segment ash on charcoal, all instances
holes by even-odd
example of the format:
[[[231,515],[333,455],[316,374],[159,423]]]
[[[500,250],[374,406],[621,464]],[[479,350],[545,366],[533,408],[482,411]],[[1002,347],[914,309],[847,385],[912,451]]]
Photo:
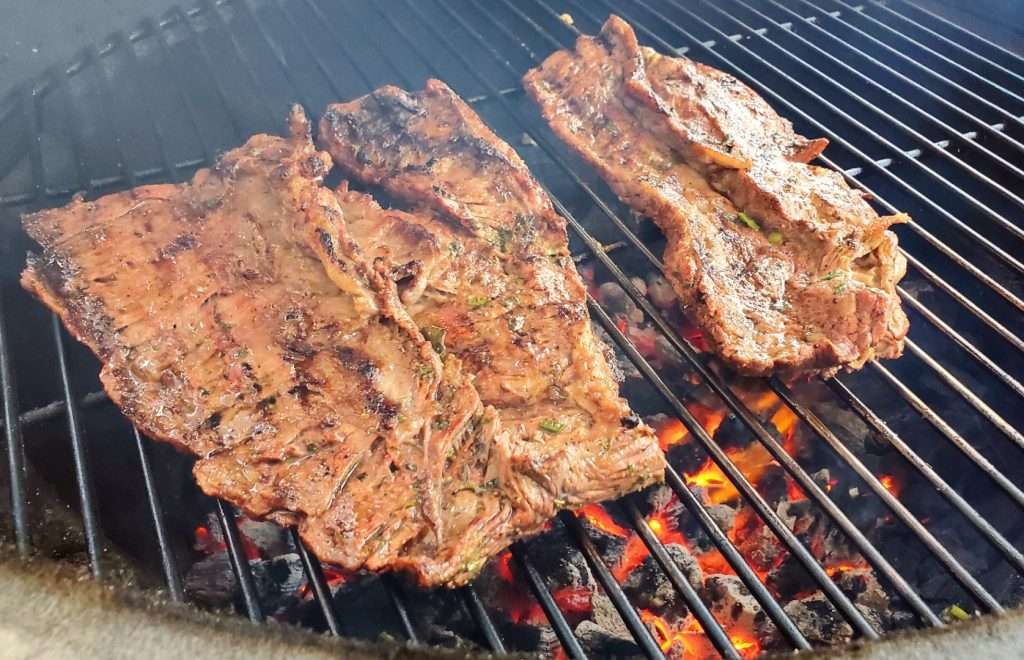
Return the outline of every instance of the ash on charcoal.
[[[709,514],[722,531],[730,530],[734,527],[737,512],[735,508],[726,504],[714,504],[706,507]]]
[[[590,620],[584,620],[579,623],[575,630],[575,634],[588,655],[595,657],[610,657],[621,658],[639,656],[640,650],[631,637],[626,638],[613,634],[600,625]]]
[[[664,277],[657,273],[652,272],[648,274],[646,280],[648,297],[654,305],[662,309],[668,309],[676,305],[677,299],[675,293],[671,286]]]
[[[638,607],[654,611],[659,616],[671,611],[683,616],[688,612],[685,603],[672,584],[667,573],[653,555],[649,555],[644,562],[630,573],[622,585],[625,592]],[[665,548],[672,561],[680,570],[698,593],[703,585],[703,574],[698,562],[683,546],[676,544],[667,544]]]
[[[684,507],[670,487],[664,485],[660,485],[648,489],[643,495],[643,499],[647,506],[649,511],[657,511],[662,513],[670,519],[675,520],[683,513]]]
[[[644,315],[622,287],[617,282],[609,282],[602,283],[598,289],[598,300],[612,316],[620,316],[634,323],[643,323]]]
[[[286,608],[295,602],[299,589],[305,582],[302,564],[298,554],[286,553],[269,560],[249,560],[255,584],[261,602],[266,610],[273,613]],[[227,606],[233,601],[237,592],[237,583],[227,552],[219,552],[208,556],[193,564],[186,577],[185,584],[187,592],[196,600],[213,607]]]
[[[847,622],[843,620],[823,594],[819,592],[801,599],[792,601],[784,606],[784,610],[807,639],[813,643],[834,644],[848,641],[852,638],[853,630]]]
[[[628,641],[633,639],[632,636],[612,602],[603,591],[595,591],[591,599],[592,609],[592,621],[609,635],[615,638]]]
[[[741,630],[750,631],[760,638],[770,635],[775,629],[757,601],[738,577],[718,574],[707,577],[705,581],[705,602],[710,602],[716,619],[728,630]]]

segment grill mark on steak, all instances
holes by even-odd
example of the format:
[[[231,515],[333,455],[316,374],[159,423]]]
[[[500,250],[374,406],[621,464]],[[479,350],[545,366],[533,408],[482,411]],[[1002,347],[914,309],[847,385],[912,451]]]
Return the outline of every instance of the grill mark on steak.
[[[560,50],[524,76],[524,84],[556,134],[594,167],[622,200],[657,223],[666,236],[665,270],[684,307],[719,356],[736,369],[752,375],[779,374],[785,378],[817,373],[828,377],[840,368],[855,369],[874,357],[898,357],[908,325],[894,288],[906,268],[889,225],[906,220],[905,215],[879,217],[835,172],[804,164],[823,150],[825,142],[804,139],[751,90],[726,74],[682,58],[668,57],[639,46],[630,25],[612,15],[598,37],[580,36],[573,51]]]
[[[514,536],[537,528],[556,510],[611,498],[663,478],[664,461],[652,430],[636,417],[620,397],[600,343],[593,335],[585,305],[585,289],[569,255],[564,221],[516,153],[495,135],[457,95],[440,81],[430,80],[423,91],[414,94],[388,86],[353,102],[329,106],[320,123],[320,137],[340,167],[364,183],[383,186],[393,197],[413,207],[412,212],[381,208],[370,196],[341,187],[337,193],[345,226],[366,254],[380,261],[393,277],[414,272],[401,297],[418,325],[449,353],[461,359],[485,405],[491,405],[510,438],[508,446],[476,444],[471,453],[509,452],[499,458],[498,488],[517,505],[512,518],[494,532]]]

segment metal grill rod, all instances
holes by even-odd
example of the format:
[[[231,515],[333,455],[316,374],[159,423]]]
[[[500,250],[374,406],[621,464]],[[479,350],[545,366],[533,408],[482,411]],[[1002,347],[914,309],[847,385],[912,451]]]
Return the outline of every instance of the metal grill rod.
[[[704,603],[693,586],[668,554],[665,546],[652,530],[647,521],[642,515],[631,497],[626,497],[621,504],[636,531],[658,563],[665,572],[677,593],[682,596],[690,612],[700,624],[701,628],[712,644],[723,657],[735,660],[740,658],[728,635]]]
[[[646,656],[650,658],[665,658],[659,645],[633,605],[629,601],[578,520],[572,514],[563,511],[559,515],[559,519],[569,530],[593,572],[622,618],[626,626]]]
[[[738,24],[761,41],[768,44],[821,79],[843,92],[859,104],[912,135],[924,149],[954,163],[969,173],[975,179],[993,187],[1005,198],[1018,206],[1024,206],[1024,201],[1017,195],[978,170],[948,149],[928,138],[892,114],[884,111],[876,104],[871,103],[845,86],[827,76],[822,70],[808,63],[790,50],[767,38],[764,32],[756,30],[747,23],[707,1],[702,0],[702,4],[708,6],[714,11]],[[919,117],[946,132],[951,141],[968,150],[982,154],[1019,178],[1024,178],[1024,170],[995,153],[975,140],[967,138],[964,134],[887,87],[877,82],[856,68],[792,30],[783,30],[778,23],[743,0],[731,0],[752,14],[778,27],[776,34],[797,40]],[[943,99],[944,103],[965,117],[976,127],[987,135],[1010,139],[1005,132],[995,130],[988,124]],[[859,55],[863,55],[860,51],[830,34],[833,40],[844,44]],[[773,0],[772,4],[794,16],[799,15]],[[1024,153],[1024,145],[1015,142],[1019,152]],[[814,26],[821,32],[829,34],[814,22]],[[918,86],[915,82],[903,76],[913,86]]]
[[[887,383],[897,390],[901,397],[916,409],[919,414],[959,449],[997,484],[1004,492],[1020,506],[1024,508],[1024,493],[971,445],[964,440],[957,432],[903,383],[898,379],[885,367],[874,360],[870,363],[873,369],[879,373]]]
[[[981,415],[994,426],[1004,435],[1020,448],[1024,450],[1024,436],[997,413],[930,355],[908,337],[905,342],[906,346],[917,358],[926,363],[933,372]]]
[[[663,389],[659,390],[695,436],[699,438],[725,472],[775,533],[820,585],[823,591],[860,634],[869,637],[877,635],[852,604],[830,579],[821,567],[771,509],[750,483],[662,381]],[[490,82],[476,72],[462,53],[432,25],[412,3],[406,2],[407,6],[429,27],[431,31],[487,87],[491,87]],[[607,256],[585,231],[581,234],[582,228],[572,215],[557,198],[551,197],[556,207],[599,259],[608,260]],[[592,312],[612,336],[628,343],[601,308],[588,297]],[[481,35],[470,26],[458,15],[443,4],[448,14],[473,36],[475,40],[485,47],[500,61],[500,57]],[[497,98],[525,129],[530,130],[511,110],[504,98]],[[622,285],[633,288],[626,279]],[[646,364],[642,357],[635,355],[642,361],[636,365]],[[531,135],[536,141],[537,135]]]
[[[66,407],[67,420],[71,443],[86,546],[92,574],[98,580],[103,579],[102,550],[100,544],[100,533],[91,473],[84,439],[81,428],[80,415],[75,402],[70,377],[70,371],[59,318],[54,314],[51,319]]]
[[[721,396],[727,397],[727,405],[732,399],[730,407],[761,440],[759,430],[763,431],[742,404],[735,400],[728,389],[722,383],[718,383],[719,387],[714,386],[718,380],[717,376],[707,370],[693,351],[692,347],[679,340],[674,331],[670,329],[664,319],[652,308],[647,300],[637,292],[628,280],[603,252],[598,257],[609,269],[615,276],[620,285],[628,292],[630,296],[655,322],[663,334],[678,350],[685,355],[691,363]],[[924,603],[909,587],[898,573],[889,566],[888,570],[881,568],[879,569],[892,581],[894,585],[925,620],[932,620],[934,616]],[[821,500],[823,505],[837,523],[855,539],[860,533],[853,524],[844,525],[841,518],[836,518],[835,513],[842,515],[830,500],[823,496]],[[868,558],[882,563],[877,566],[887,565],[885,561],[870,544],[864,539],[865,546],[862,550]],[[642,245],[638,238],[628,230],[620,220],[609,211],[609,216],[634,244]],[[643,250],[650,258],[653,265],[663,273],[663,266],[645,248]],[[782,455],[791,460],[789,467],[806,474],[783,450],[779,449]],[[547,150],[546,141],[536,135],[532,135],[535,141]],[[584,183],[578,182],[594,199],[596,197]],[[559,205],[559,210],[573,222],[567,210]],[[581,234],[589,246],[594,239]],[[536,24],[530,21],[531,27],[541,30]],[[574,226],[578,234],[583,230]],[[524,128],[528,128],[525,123],[520,122]],[[816,487],[813,480],[807,479]],[[551,9],[547,8],[548,13],[552,13]],[[769,437],[769,442],[775,442]],[[494,17],[490,16],[493,22]],[[545,35],[550,39],[550,35]]]
[[[3,400],[3,417],[6,443],[12,510],[16,543],[19,555],[23,560],[31,554],[32,544],[29,528],[29,521],[26,482],[26,468],[23,439],[18,410],[17,390],[12,366],[4,316],[3,301],[3,291],[0,289],[0,394]]]
[[[521,573],[525,575],[532,591],[553,629],[568,657],[577,660],[585,659],[586,655],[565,618],[544,582],[542,577],[529,560],[521,543],[517,542],[509,548]]]
[[[312,587],[314,596],[319,604],[326,623],[332,635],[339,636],[344,635],[344,627],[338,614],[332,593],[323,573],[322,566],[315,556],[310,553],[301,539],[296,528],[290,526],[289,533],[293,543],[299,553],[308,582]]]
[[[785,81],[803,92],[817,103],[843,118],[880,144],[893,151],[894,155],[931,176],[962,198],[971,206],[1019,238],[1024,237],[1024,231],[984,205],[917,159],[907,158],[900,148],[825,98],[741,43],[730,40],[724,32],[675,0],[668,0],[670,4],[697,22],[703,25],[743,52],[747,58],[768,69]],[[867,159],[871,166],[895,182],[906,191],[942,215],[949,223],[1015,271],[1024,274],[1024,263],[939,205],[930,197],[925,195],[888,169],[880,166],[839,135],[808,117],[822,133],[845,147],[858,156]],[[766,86],[715,49],[704,47],[705,52],[711,53],[743,78],[749,81],[760,90],[777,98],[803,116],[807,115]],[[684,37],[698,43],[697,38],[661,12],[650,7],[645,0],[635,0],[635,4],[640,6]],[[672,46],[650,30],[638,23],[638,27],[669,52],[673,52]],[[614,9],[606,0],[600,0],[610,11]],[[912,220],[906,224],[913,228],[919,225]]]
[[[492,651],[497,654],[503,654],[507,652],[500,635],[493,623],[483,603],[474,588],[470,587],[464,587],[459,590],[466,606],[483,635]]]
[[[966,119],[979,130],[990,137],[1012,147],[1018,151],[1024,151],[1024,145],[1004,131],[998,129],[926,87],[897,69],[890,66],[847,41],[841,39],[819,25],[817,20],[810,20],[775,0],[769,0],[772,5],[811,26],[816,34],[818,33],[864,59],[926,95],[931,99]],[[767,16],[744,1],[742,4],[766,19],[771,20]],[[790,32],[803,42],[812,43],[807,39],[801,36],[795,31]],[[854,67],[849,67],[854,73],[862,73]],[[904,100],[901,96],[895,95],[896,100]],[[826,49],[819,49],[825,53],[832,56]],[[888,92],[887,88],[881,86],[882,90]],[[841,58],[837,61],[846,65]],[[870,81],[870,77],[865,78]]]
[[[851,16],[858,16],[887,32],[940,60],[946,64],[955,68],[959,73],[968,78],[972,78],[996,92],[1024,106],[1024,98],[1020,94],[1005,87],[988,78],[978,75],[978,73],[935,50],[921,43],[894,29],[883,22],[866,13],[853,11],[853,7],[842,0],[831,0],[833,4],[852,11]],[[913,63],[919,68],[938,76],[934,68],[928,67],[921,63],[918,59],[904,55],[903,58]],[[858,28],[854,28],[859,32],[868,36],[881,45],[885,45],[883,41]],[[1005,110],[1018,126],[1024,128],[1024,121]],[[807,0],[799,0],[804,4],[813,7]],[[844,24],[854,27],[852,23],[842,20]],[[819,13],[825,13],[823,9],[815,8]]]
[[[956,32],[966,39],[975,43],[974,51],[978,52],[983,48],[991,49],[996,55],[1004,58],[1008,61],[1012,61],[1017,65],[1024,64],[1024,58],[989,40],[982,37],[923,7],[903,0],[899,0],[899,3],[904,9],[925,14],[930,19],[935,21]],[[906,17],[902,14],[893,12],[914,24],[926,29],[923,23]],[[991,54],[986,61],[994,64]],[[878,6],[882,4],[872,0],[872,4]]]
[[[945,335],[953,340],[959,346],[990,372],[1016,393],[1019,397],[1024,398],[1024,386],[1000,367],[990,358],[973,345],[953,328],[909,293],[902,286],[898,286],[897,290],[902,300],[909,305],[932,325]]]
[[[264,621],[264,616],[258,595],[250,565],[240,538],[235,514],[233,508],[218,499],[216,503],[216,508],[234,575],[238,581],[243,604],[250,620],[257,623]]]
[[[1021,553],[1011,544],[983,517],[934,471],[931,465],[910,448],[878,415],[865,404],[843,383],[838,379],[834,378],[827,381],[830,388],[845,402],[877,433],[884,438],[926,479],[935,487],[936,491],[940,494],[984,536],[995,547],[1012,563],[1019,565]],[[922,525],[911,515],[912,522],[907,521],[908,525]],[[964,569],[958,565],[958,570]]]
[[[185,599],[180,574],[166,528],[164,512],[150,462],[148,446],[136,427],[133,426],[133,433],[139,458],[152,519],[160,553],[161,563],[169,593],[172,601],[181,604]]]

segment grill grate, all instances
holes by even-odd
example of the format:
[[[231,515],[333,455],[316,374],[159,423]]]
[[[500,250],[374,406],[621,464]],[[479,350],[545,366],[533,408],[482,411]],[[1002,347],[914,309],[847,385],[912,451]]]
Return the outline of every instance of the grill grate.
[[[1024,201],[1015,191],[1024,174],[1016,164],[1024,152],[1024,98],[1014,92],[1024,80],[1023,59],[905,0],[854,6],[842,1],[729,0],[725,3],[635,0],[493,2],[474,5],[458,0],[351,4],[262,0],[210,0],[86,51],[78,62],[12,94],[0,108],[0,135],[29,136],[0,159],[0,205],[6,237],[20,211],[64,202],[75,189],[94,195],[156,179],[178,181],[254,132],[278,132],[289,101],[299,100],[312,112],[390,81],[415,90],[427,75],[443,77],[511,143],[526,133],[540,153],[524,154],[570,227],[574,243],[620,285],[668,343],[861,554],[926,628],[945,625],[919,591],[787,450],[722,377],[646,298],[601,244],[620,239],[656,272],[664,266],[625,219],[620,206],[549,137],[517,86],[520,75],[554,49],[570,46],[578,31],[558,17],[565,10],[590,34],[611,10],[632,22],[642,40],[664,52],[684,52],[745,80],[805,134],[827,136],[833,144],[823,162],[866,191],[889,213],[903,206],[918,218],[898,231],[911,271],[898,293],[916,315],[904,359],[829,381],[831,394],[898,453],[1017,574],[1024,575],[1024,557],[1006,531],[980,512],[977,492],[958,492],[910,439],[932,431],[989,480],[1010,507],[1022,508],[1020,411],[1023,312],[1020,251],[1024,230],[1017,220]],[[16,346],[26,346],[43,317],[0,307],[0,371],[14,536],[23,557],[32,551],[22,429],[62,417],[67,423],[89,566],[98,579],[107,571],[82,413],[107,403],[102,391],[81,395],[86,371],[55,316],[51,320],[59,382],[42,384],[39,376],[20,369],[30,409],[20,414]],[[592,315],[861,638],[879,637],[873,626],[595,299],[588,299]],[[1005,606],[970,568],[953,548],[892,493],[850,446],[786,385],[771,379],[769,388],[853,472],[982,610],[1000,613]],[[793,648],[809,649],[809,642],[674,467],[667,469],[667,483]],[[628,519],[722,656],[740,657],[725,631],[649,528],[632,497],[621,502]],[[641,650],[652,658],[663,652],[575,517],[562,514],[561,520]],[[164,517],[165,504],[146,440],[133,430],[161,565],[172,600],[185,600],[179,563]],[[584,650],[522,543],[511,554],[569,658],[585,657]],[[256,622],[265,619],[232,509],[219,501],[216,508],[248,617]],[[329,632],[347,633],[321,566],[292,534]],[[505,652],[503,640],[476,590],[466,586],[460,597],[492,651]],[[403,586],[387,575],[383,581],[407,639],[420,641]],[[12,284],[27,242],[18,236],[5,262],[0,299],[20,295]],[[936,412],[937,391],[949,393],[960,402]]]

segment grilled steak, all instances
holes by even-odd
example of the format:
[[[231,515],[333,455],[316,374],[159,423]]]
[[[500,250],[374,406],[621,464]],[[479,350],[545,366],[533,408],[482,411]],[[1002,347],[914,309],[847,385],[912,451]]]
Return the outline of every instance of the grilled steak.
[[[835,172],[805,164],[823,150],[825,141],[807,141],[750,89],[728,75],[682,58],[663,56],[639,45],[630,26],[613,15],[597,37],[580,37],[574,51],[558,51],[524,77],[524,84],[557,135],[591,164],[626,203],[655,221],[667,236],[666,271],[683,304],[716,352],[734,368],[754,376],[778,373],[785,377],[858,368],[874,357],[898,357],[908,325],[894,287],[906,269],[889,226],[907,219],[902,215],[881,217]]]
[[[364,259],[346,232],[336,195],[319,184],[331,165],[329,155],[314,150],[303,115],[296,111],[291,139],[257,135],[187,184],[146,186],[26,217],[25,228],[44,248],[23,273],[23,284],[60,315],[68,329],[101,357],[103,386],[128,417],[146,433],[198,456],[194,474],[206,493],[227,499],[252,514],[295,525],[318,557],[349,569],[403,569],[416,573],[423,584],[462,584],[517,534],[538,530],[543,522],[534,511],[518,526],[520,466],[513,463],[524,439],[504,433],[493,410],[483,406],[454,355],[443,362],[402,307],[388,275]]]
[[[662,479],[665,462],[650,428],[640,422],[620,397],[600,343],[593,334],[587,312],[585,288],[570,257],[564,223],[516,153],[489,130],[453,91],[437,80],[415,95],[390,86],[350,103],[330,106],[321,121],[320,136],[344,171],[364,183],[384,186],[391,195],[412,207],[412,212],[381,209],[369,196],[341,189],[339,197],[347,229],[366,252],[389,262],[407,308],[426,334],[462,361],[485,405],[494,406],[516,452],[509,458],[523,476],[516,496],[523,520],[544,519],[558,507],[573,507],[613,497]]]

